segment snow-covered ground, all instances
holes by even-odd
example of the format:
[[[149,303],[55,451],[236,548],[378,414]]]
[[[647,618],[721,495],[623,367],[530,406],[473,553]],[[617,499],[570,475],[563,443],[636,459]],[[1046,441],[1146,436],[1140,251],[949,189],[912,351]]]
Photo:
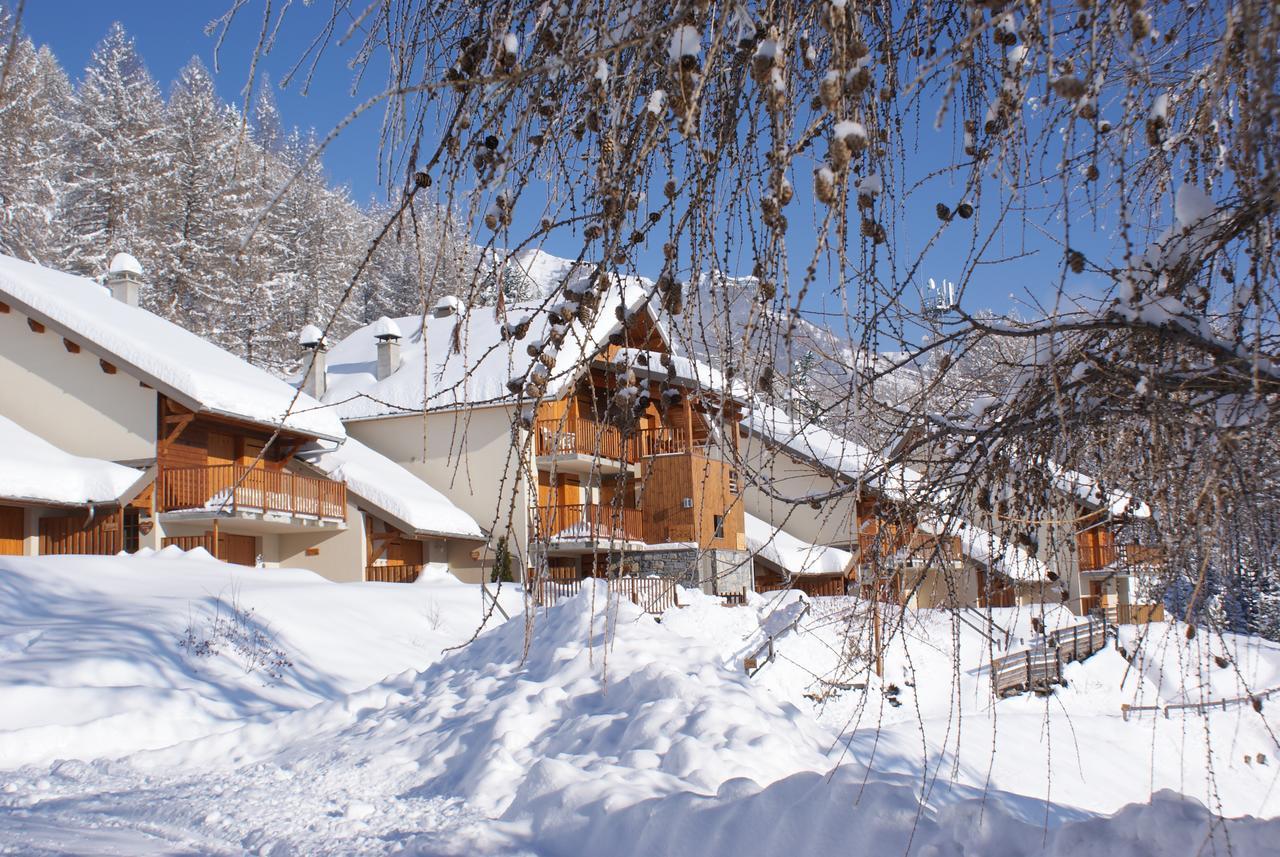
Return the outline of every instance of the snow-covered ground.
[[[1147,706],[1235,697],[1280,686],[1280,646],[1257,638],[1201,633],[1188,641],[1183,624],[1122,627],[1120,644],[1139,654],[1132,664],[1113,646],[1065,669],[1066,686],[1045,697],[1025,695],[992,702],[988,664],[992,656],[1025,649],[1033,636],[1031,608],[992,610],[993,622],[1011,636],[1006,650],[978,632],[984,626],[977,614],[965,614],[971,625],[944,611],[923,610],[883,617],[888,647],[881,681],[864,658],[861,669],[850,668],[842,653],[871,651],[871,620],[867,604],[856,599],[817,598],[796,630],[776,639],[776,656],[753,680],[801,708],[839,735],[847,757],[877,769],[921,777],[932,790],[951,782],[1021,795],[1040,806],[1042,815],[1112,812],[1166,788],[1191,796],[1227,815],[1280,816],[1280,693],[1256,713],[1247,703],[1206,714],[1146,712],[1124,720],[1122,704]],[[736,667],[772,632],[784,626],[800,607],[798,592],[755,598],[747,608],[724,609],[715,599],[690,597],[692,605],[663,617],[666,627],[713,645],[727,664]],[[1048,630],[1081,622],[1063,608],[1049,608],[1043,618]],[[896,707],[884,690],[896,686]]]
[[[1046,700],[982,701],[983,674],[964,665],[950,693],[956,637],[928,616],[903,631],[901,652],[889,652],[886,680],[900,684],[902,707],[888,706],[880,685],[812,700],[833,687],[799,675],[800,665],[846,685],[868,679],[829,672],[856,601],[819,599],[795,633],[779,638],[776,660],[751,679],[741,670],[740,657],[802,608],[793,594],[735,609],[688,594],[691,606],[668,612],[660,623],[597,588],[532,617],[493,626],[469,646],[444,652],[476,631],[483,603],[478,588],[438,579],[413,586],[327,583],[304,572],[238,569],[199,556],[128,558],[0,559],[0,731],[0,851],[25,854],[336,854],[741,855],[838,853],[960,855],[1210,854],[1274,855],[1280,847],[1280,820],[1217,822],[1203,806],[1166,791],[1164,769],[1130,785],[1130,761],[1153,747],[1152,720],[1120,721],[1105,653],[1080,666],[1069,688]],[[1046,761],[1067,766],[1060,744],[1122,768],[1114,779],[1090,780],[1094,793],[1055,780],[1049,804],[1039,787]],[[247,611],[266,631],[256,644],[256,670],[206,628],[218,602]],[[1227,813],[1277,814],[1268,791],[1275,761],[1222,800]],[[1001,743],[1013,736],[1010,773],[971,751],[990,716],[995,711]],[[1280,662],[1275,648],[1251,644],[1235,654],[1241,673],[1259,677]],[[1214,723],[1228,741],[1252,741],[1240,712]],[[190,654],[188,629],[218,652]],[[1160,693],[1169,694],[1177,679],[1167,657]],[[963,715],[950,726],[958,741],[941,725],[954,705]],[[1222,757],[1218,784],[1237,772]]]

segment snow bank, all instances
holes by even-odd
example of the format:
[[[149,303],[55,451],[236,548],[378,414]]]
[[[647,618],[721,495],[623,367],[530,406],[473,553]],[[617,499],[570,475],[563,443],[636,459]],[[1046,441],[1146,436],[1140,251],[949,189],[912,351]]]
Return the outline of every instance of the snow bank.
[[[65,452],[0,414],[0,496],[10,500],[75,505],[115,501],[142,477],[142,472],[108,461],[77,456]]]
[[[880,773],[919,777],[924,770],[957,787],[998,790],[1061,822],[1085,813],[1111,813],[1167,788],[1185,794],[1226,815],[1280,816],[1275,735],[1280,733],[1280,707],[1269,701],[1259,714],[1246,704],[1198,715],[1148,713],[1124,719],[1120,706],[1219,699],[1280,685],[1280,646],[1256,638],[1199,634],[1189,642],[1181,625],[1122,626],[1120,643],[1128,653],[1140,653],[1130,664],[1113,646],[1065,669],[1066,685],[1045,698],[1026,696],[993,700],[988,665],[991,658],[1035,644],[1033,618],[1052,631],[1081,621],[1063,607],[991,609],[991,626],[978,611],[915,610],[905,613],[881,606],[885,677],[876,677],[869,654],[875,649],[871,605],[857,598],[811,598],[811,610],[796,630],[774,639],[776,656],[752,680],[842,735],[852,759]],[[665,613],[663,626],[715,649],[725,665],[734,670],[792,615],[799,595],[793,592],[751,598],[748,607],[724,608],[717,599],[680,596],[684,608]],[[1003,641],[1007,630],[1009,647],[991,642],[984,629]]]
[[[278,425],[294,400],[295,390],[291,386],[182,328],[143,309],[118,301],[94,281],[0,255],[0,297],[24,313],[32,314],[105,359],[185,403],[194,403],[203,410],[272,426]],[[342,425],[330,409],[318,409],[318,403],[301,394],[285,427],[307,434],[334,439],[346,437]]]
[[[299,451],[299,458],[336,480],[346,482],[349,490],[364,502],[413,533],[476,539],[484,539],[484,533],[474,518],[451,502],[446,496],[398,464],[353,438],[349,438],[340,445],[325,443],[311,444]]]
[[[172,853],[345,854],[500,854],[737,857],[848,852],[936,857],[1124,854],[1185,855],[1224,852],[1227,835],[1235,854],[1276,854],[1280,821],[1217,820],[1196,803],[1162,792],[1109,818],[1002,789],[990,781],[968,784],[949,767],[885,773],[895,757],[853,734],[845,765],[831,731],[721,659],[717,651],[678,633],[648,617],[629,604],[610,600],[604,586],[587,586],[582,594],[536,615],[531,634],[519,619],[500,626],[421,673],[408,672],[343,699],[165,749],[133,755],[125,764],[82,766],[62,764],[15,773],[0,794],[0,839],[29,851],[115,850]],[[694,598],[687,630],[712,615],[749,616],[767,623],[799,602],[789,593],[745,610]],[[1023,760],[1045,742],[1041,737],[1018,748]],[[896,752],[900,739],[886,727],[882,739]],[[1113,786],[1101,778],[1091,783],[1096,792]],[[938,636],[936,658],[949,658]],[[1035,720],[1044,729],[1044,702]]]
[[[129,557],[0,557],[0,714],[0,769],[64,759],[113,758],[235,728],[254,718],[268,718],[348,694],[392,674],[433,662],[444,648],[469,638],[481,621],[480,588],[456,582],[419,586],[368,583],[334,584],[306,570],[245,568],[218,562],[203,551],[167,550]],[[239,605],[246,630],[262,632],[259,654],[278,652],[291,662],[277,681],[235,649],[233,638],[213,632],[217,618],[230,619]],[[191,651],[205,641],[213,641],[220,652],[202,656]],[[508,610],[519,610],[519,597],[505,599]],[[192,633],[191,646],[178,647]]]
[[[848,552],[837,548],[812,545],[750,514],[745,514],[745,532],[749,551],[771,562],[794,576],[844,574],[851,566],[854,557]]]

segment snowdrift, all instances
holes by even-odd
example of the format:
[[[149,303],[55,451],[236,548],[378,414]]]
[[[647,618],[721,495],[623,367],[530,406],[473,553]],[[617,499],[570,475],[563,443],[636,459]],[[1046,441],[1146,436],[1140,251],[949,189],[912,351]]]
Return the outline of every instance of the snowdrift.
[[[446,576],[422,586],[332,583],[306,570],[249,568],[218,562],[201,549],[186,554],[175,547],[128,557],[0,557],[0,741],[0,770],[63,759],[113,758],[239,727],[248,719],[268,718],[344,696],[406,669],[421,669],[437,659],[443,649],[469,639],[479,624],[483,610],[480,591]],[[506,608],[518,611],[521,599],[512,592]]]
[[[1195,801],[1164,792],[1108,818],[1013,791],[910,771],[886,772],[864,743],[845,753],[835,731],[744,674],[715,646],[690,637],[699,616],[712,625],[753,611],[688,607],[683,635],[609,596],[604,586],[588,586],[575,598],[537,614],[531,627],[517,617],[419,672],[410,670],[351,694],[164,748],[133,753],[120,761],[33,766],[8,774],[0,791],[0,841],[27,853],[379,854],[697,855],[701,857],[841,853],[900,854],[926,857],[1137,854],[1188,855],[1221,852],[1257,855],[1278,854],[1280,820],[1217,819]],[[315,645],[326,658],[340,658],[341,610],[305,604],[306,586],[291,582],[289,603],[301,601],[295,627],[280,602],[269,609],[300,653]],[[246,589],[268,612],[270,586]],[[180,564],[222,570],[221,564],[169,561],[170,573]],[[386,587],[400,598],[427,587]],[[796,609],[796,597],[786,595],[781,617]],[[318,634],[304,641],[302,614]]]

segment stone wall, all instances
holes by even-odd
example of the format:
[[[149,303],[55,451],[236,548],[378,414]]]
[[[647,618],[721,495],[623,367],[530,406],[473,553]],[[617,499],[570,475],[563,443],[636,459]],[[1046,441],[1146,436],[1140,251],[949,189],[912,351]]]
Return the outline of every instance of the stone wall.
[[[700,550],[691,547],[638,552],[628,558],[637,563],[634,573],[643,576],[655,575],[676,578],[683,587],[700,589],[709,594],[734,593],[753,588],[752,556],[746,551],[722,550]]]

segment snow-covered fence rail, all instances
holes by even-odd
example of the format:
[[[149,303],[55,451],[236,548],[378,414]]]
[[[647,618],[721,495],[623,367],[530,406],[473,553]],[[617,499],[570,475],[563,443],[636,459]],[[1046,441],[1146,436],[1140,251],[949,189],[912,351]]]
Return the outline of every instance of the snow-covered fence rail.
[[[993,691],[996,697],[1031,691],[1045,691],[1053,685],[1062,683],[1062,664],[1087,658],[1106,646],[1106,626],[1102,621],[1092,618],[1087,622],[1051,632],[1046,638],[1046,644],[991,660],[991,669]]]
[[[1168,719],[1173,711],[1191,711],[1197,714],[1204,714],[1212,710],[1227,710],[1234,705],[1249,704],[1259,710],[1263,701],[1280,692],[1280,685],[1256,693],[1227,698],[1191,703],[1173,703],[1162,705],[1131,705],[1126,703],[1121,705],[1122,718],[1127,721],[1133,715],[1145,712],[1161,712]]]
[[[679,606],[676,590],[676,582],[673,578],[653,577],[622,577],[618,578],[605,578],[610,592],[626,598],[648,613],[659,615],[669,608]],[[559,600],[577,595],[583,587],[584,579],[569,579],[565,580],[538,580],[531,590],[535,606],[548,606]]]
[[[802,609],[784,626],[776,632],[767,636],[765,642],[750,655],[744,658],[743,665],[749,676],[753,676],[775,657],[774,644],[776,639],[794,630],[810,611],[812,603],[805,601]]]

